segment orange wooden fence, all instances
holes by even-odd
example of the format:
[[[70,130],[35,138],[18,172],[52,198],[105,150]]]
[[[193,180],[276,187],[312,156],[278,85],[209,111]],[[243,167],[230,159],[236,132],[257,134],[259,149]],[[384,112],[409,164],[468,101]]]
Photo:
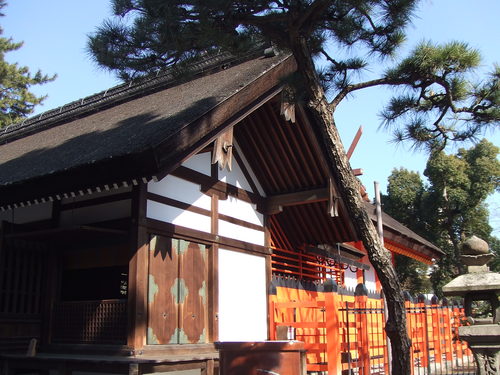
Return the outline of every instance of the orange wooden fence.
[[[359,284],[354,294],[340,289],[334,282],[328,281],[322,284],[300,283],[299,287],[290,287],[293,282],[275,284],[275,293],[270,296],[271,328],[271,339],[293,339],[304,341],[307,352],[307,371],[328,371],[328,375],[337,374],[389,374],[388,346],[384,328],[385,318],[383,300],[373,295],[369,296],[364,286]],[[426,302],[422,298],[414,303],[409,297],[406,303],[409,336],[412,340],[412,374],[416,375],[465,373],[473,373],[474,366],[472,354],[465,343],[458,340],[457,333],[458,327],[463,320],[463,310],[458,306],[449,306],[434,299]],[[286,327],[287,337],[279,337],[283,330],[277,327]]]

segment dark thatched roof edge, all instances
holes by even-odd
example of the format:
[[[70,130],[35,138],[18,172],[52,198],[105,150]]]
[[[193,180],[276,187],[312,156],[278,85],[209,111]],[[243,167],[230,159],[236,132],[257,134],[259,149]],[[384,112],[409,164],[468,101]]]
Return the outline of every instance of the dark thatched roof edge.
[[[188,65],[181,69],[172,67],[161,70],[154,76],[147,76],[121,84],[81,99],[76,100],[57,108],[49,110],[40,114],[26,119],[21,122],[10,125],[0,130],[0,145],[40,131],[56,125],[63,121],[67,121],[101,109],[119,102],[123,102],[162,89],[179,84],[197,77],[247,61],[264,54],[264,46],[259,46],[243,55],[236,56],[226,52],[209,56],[204,59]]]
[[[387,228],[392,230],[400,234],[401,236],[413,239],[415,241],[419,242],[423,245],[427,247],[440,254],[444,254],[444,252],[439,248],[404,225],[383,211],[382,212],[382,217],[383,225]],[[375,222],[377,222],[376,212],[376,208],[374,204],[365,201],[365,208],[371,219]]]

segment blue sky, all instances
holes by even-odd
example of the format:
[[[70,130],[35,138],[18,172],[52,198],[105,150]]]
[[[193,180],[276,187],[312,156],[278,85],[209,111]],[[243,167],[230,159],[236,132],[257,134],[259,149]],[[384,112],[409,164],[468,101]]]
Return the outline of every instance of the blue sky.
[[[28,66],[33,71],[40,69],[47,74],[58,74],[56,81],[35,89],[39,95],[49,95],[43,106],[37,108],[37,114],[109,88],[120,82],[112,75],[100,69],[90,60],[85,51],[86,35],[94,30],[110,13],[109,0],[70,1],[66,0],[8,0],[8,5],[4,10],[5,16],[0,21],[5,36],[11,36],[16,41],[24,41],[24,46],[18,51],[7,54],[7,60]],[[390,91],[378,88],[373,88],[359,93],[341,104],[335,116],[345,147],[349,146],[359,126],[363,126],[364,132],[351,160],[352,168],[363,168],[364,174],[361,179],[373,198],[373,181],[379,181],[383,192],[392,169],[402,167],[422,173],[425,166],[426,154],[412,151],[407,145],[396,145],[390,142],[390,134],[379,126],[380,122],[378,113],[389,97]],[[421,40],[440,42],[455,40],[464,41],[481,51],[483,58],[482,73],[489,71],[495,62],[500,64],[500,29],[499,24],[500,0],[423,0],[408,33],[408,40],[401,53],[402,57]],[[490,220],[496,235],[500,237],[500,194],[495,194],[489,201],[491,216]],[[484,135],[492,142],[500,147],[500,131]]]

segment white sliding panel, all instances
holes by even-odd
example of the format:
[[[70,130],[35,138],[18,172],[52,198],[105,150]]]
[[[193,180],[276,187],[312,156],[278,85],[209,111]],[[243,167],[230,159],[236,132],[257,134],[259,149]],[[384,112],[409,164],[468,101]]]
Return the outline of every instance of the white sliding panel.
[[[227,250],[220,248],[218,257],[219,285],[219,341],[261,341],[267,339],[267,305],[266,282],[266,266],[264,257]]]

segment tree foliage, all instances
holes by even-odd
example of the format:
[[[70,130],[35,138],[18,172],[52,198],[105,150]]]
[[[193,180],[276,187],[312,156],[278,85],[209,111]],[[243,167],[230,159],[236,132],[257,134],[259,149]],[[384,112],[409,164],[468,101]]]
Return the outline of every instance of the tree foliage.
[[[419,174],[408,170],[404,168],[394,169],[388,179],[388,190],[387,195],[383,196],[382,200],[385,212],[404,224],[417,233],[426,236],[426,221],[421,214],[423,200],[425,199],[425,187]],[[395,259],[395,267],[402,287],[413,295],[430,292],[431,286],[427,276],[427,266],[424,264],[406,256],[396,254]]]
[[[500,163],[497,158],[500,149],[484,139],[469,149],[460,148],[456,154],[447,154],[441,151],[433,153],[429,159],[424,173],[428,180],[428,185],[424,185],[419,175],[404,169],[394,170],[389,178],[388,195],[384,197],[384,210],[422,236],[432,241],[447,253],[434,268],[431,279],[435,291],[440,295],[442,286],[452,278],[465,271],[459,259],[461,242],[474,234],[488,241],[492,251],[500,254],[498,247],[499,240],[491,235],[492,229],[488,222],[489,213],[485,201],[490,194],[500,189]],[[402,281],[422,273],[417,264],[410,264],[405,260],[399,269]],[[491,264],[494,269],[499,267],[500,257]],[[408,265],[412,269],[402,269]]]
[[[310,56],[320,56],[328,63],[318,73],[318,77],[331,94],[330,108],[333,112],[342,99],[351,92],[375,85],[389,85],[400,89],[381,113],[385,124],[393,129],[395,140],[412,142],[414,146],[443,149],[449,142],[481,137],[486,128],[497,125],[500,118],[500,67],[494,67],[490,75],[481,82],[470,81],[471,74],[480,64],[480,54],[465,43],[456,41],[443,45],[435,45],[428,41],[417,46],[410,55],[385,71],[378,80],[360,81],[359,72],[367,68],[376,56],[382,57],[393,55],[404,40],[404,29],[411,19],[418,0],[377,1],[305,0],[249,1],[201,0],[112,0],[114,17],[107,20],[89,37],[88,50],[99,65],[115,72],[124,80],[142,75],[223,49],[237,53],[247,50],[260,41],[272,42],[277,47],[292,50],[298,39],[305,38]],[[355,56],[346,57],[341,47],[349,47]]]
[[[124,79],[152,73],[166,66],[176,65],[221,50],[227,50],[237,53],[256,43],[265,42],[294,54],[298,69],[290,91],[296,91],[295,100],[303,103],[314,120],[328,158],[330,171],[339,184],[339,192],[357,229],[384,289],[389,313],[386,331],[392,342],[393,374],[406,374],[410,372],[409,341],[407,333],[404,303],[401,290],[389,256],[383,247],[360,199],[358,185],[353,176],[332,116],[338,105],[347,95],[361,89],[378,85],[389,85],[414,90],[419,88],[424,100],[405,101],[406,106],[395,112],[392,102],[384,113],[398,122],[405,115],[413,115],[425,120],[423,113],[430,115],[436,112],[439,118],[425,127],[416,127],[414,122],[402,123],[408,137],[402,137],[433,148],[442,147],[449,139],[458,140],[466,136],[454,136],[458,123],[443,125],[443,119],[457,107],[460,114],[471,116],[477,124],[477,130],[457,133],[476,135],[486,127],[498,121],[498,83],[495,76],[469,94],[477,97],[476,101],[467,100],[466,94],[457,95],[461,86],[457,81],[463,73],[473,69],[475,61],[467,61],[457,54],[448,54],[449,47],[433,47],[436,56],[431,61],[417,56],[419,50],[375,80],[363,81],[358,74],[372,63],[393,55],[404,40],[404,31],[411,19],[418,0],[238,0],[112,0],[114,17],[106,21],[89,39],[88,48],[91,55],[99,65],[116,72]],[[318,72],[314,66],[314,56],[322,56],[328,65]],[[347,57],[341,52],[344,47],[350,49],[356,55]],[[326,96],[325,89],[330,90],[330,99]],[[432,89],[444,97],[433,95]]]
[[[20,42],[15,42],[10,38],[0,37],[0,128],[16,122],[32,113],[35,106],[43,102],[46,96],[38,96],[29,91],[32,86],[46,83],[55,80],[55,75],[50,77],[38,71],[34,74],[31,74],[28,67],[20,66],[16,63],[8,63],[5,59],[5,54],[20,49],[24,43]],[[5,0],[0,0],[0,10],[6,6]],[[0,27],[0,35],[4,32]]]
[[[388,126],[395,124],[400,125],[395,129],[394,136],[397,141],[410,140],[417,146],[424,145],[432,149],[443,149],[449,141],[462,141],[477,138],[485,128],[497,125],[500,118],[500,67],[496,66],[491,74],[490,79],[482,83],[476,83],[468,81],[468,75],[478,67],[481,61],[479,52],[470,48],[465,42],[453,42],[440,46],[434,45],[430,42],[424,42],[416,48],[410,56],[404,59],[395,67],[386,72],[386,79],[396,81],[401,80],[405,82],[404,93],[394,97],[382,113],[383,118]]]

